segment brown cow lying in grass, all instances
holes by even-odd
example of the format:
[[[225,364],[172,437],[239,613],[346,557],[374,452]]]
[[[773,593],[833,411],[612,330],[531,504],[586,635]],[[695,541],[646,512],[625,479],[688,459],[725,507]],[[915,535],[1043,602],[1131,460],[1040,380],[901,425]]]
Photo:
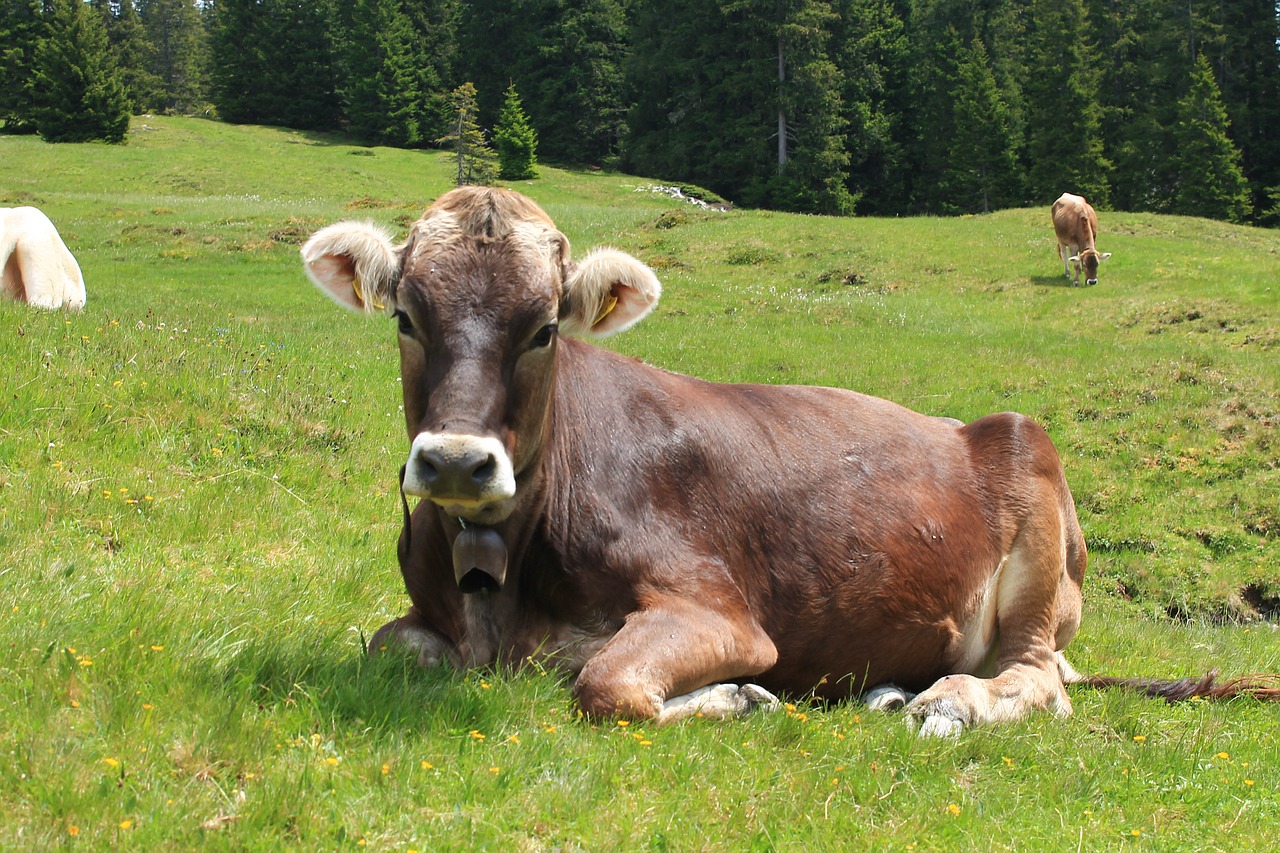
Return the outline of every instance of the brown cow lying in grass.
[[[659,283],[648,266],[608,248],[572,259],[568,240],[532,200],[500,189],[463,188],[436,200],[399,247],[370,224],[341,223],[317,232],[301,250],[308,274],[323,291],[351,310],[393,315],[398,323],[404,403],[410,450],[402,475],[402,493],[423,499],[406,518],[398,555],[411,607],[376,633],[370,648],[398,645],[414,651],[424,667],[446,662],[462,668],[539,658],[575,673],[574,693],[589,715],[675,720],[695,713],[722,717],[775,701],[769,690],[843,698],[892,681],[869,697],[877,707],[901,703],[927,734],[950,734],[972,725],[1021,719],[1034,710],[1072,713],[1063,680],[1079,680],[1060,653],[1079,627],[1086,548],[1060,461],[1046,432],[1024,416],[1002,412],[963,425],[839,388],[715,384],[667,372],[575,339],[620,332],[646,316],[659,298]]]

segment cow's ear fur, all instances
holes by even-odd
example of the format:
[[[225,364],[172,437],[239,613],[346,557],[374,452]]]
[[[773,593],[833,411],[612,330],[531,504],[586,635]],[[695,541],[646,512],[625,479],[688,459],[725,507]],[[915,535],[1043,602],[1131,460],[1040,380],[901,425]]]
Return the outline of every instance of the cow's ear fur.
[[[566,334],[605,337],[630,328],[646,316],[657,304],[661,291],[661,285],[652,270],[634,257],[615,249],[599,248],[592,251],[570,268],[565,285],[565,311],[560,318],[561,330]]]
[[[340,305],[350,310],[370,314],[390,314],[395,310],[394,291],[401,274],[401,256],[384,230],[370,223],[342,222],[317,231],[300,250],[307,274],[316,286]]]

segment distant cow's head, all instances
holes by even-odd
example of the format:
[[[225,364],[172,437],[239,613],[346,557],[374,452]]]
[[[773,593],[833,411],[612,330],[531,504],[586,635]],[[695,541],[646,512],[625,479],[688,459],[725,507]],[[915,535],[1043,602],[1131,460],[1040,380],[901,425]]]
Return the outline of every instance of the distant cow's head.
[[[632,326],[654,307],[661,289],[650,268],[622,252],[602,248],[572,262],[568,240],[537,205],[521,195],[500,189],[459,188],[438,199],[413,226],[405,242],[397,247],[381,229],[362,223],[339,223],[317,232],[301,250],[309,277],[326,293],[350,310],[394,316],[398,320],[405,416],[411,447],[403,482],[404,492],[429,499],[453,516],[482,524],[498,524],[516,508],[522,477],[538,460],[551,409],[558,334],[605,336]]]
[[[1067,262],[1076,264],[1083,273],[1086,285],[1091,286],[1098,284],[1098,269],[1101,262],[1111,256],[1111,252],[1101,253],[1092,248],[1086,248],[1077,255],[1070,257]]]

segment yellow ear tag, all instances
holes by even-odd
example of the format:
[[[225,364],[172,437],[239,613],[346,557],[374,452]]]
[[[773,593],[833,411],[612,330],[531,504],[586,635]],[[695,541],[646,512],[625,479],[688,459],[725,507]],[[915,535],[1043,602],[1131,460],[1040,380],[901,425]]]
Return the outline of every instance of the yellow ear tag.
[[[613,311],[616,306],[618,301],[618,297],[614,295],[610,295],[603,303],[599,312],[592,324],[593,327],[598,324]]]
[[[362,306],[366,303],[366,299],[360,279],[357,275],[352,281],[352,288],[358,302]],[[377,298],[376,293],[372,302],[375,309],[381,311],[385,311],[385,305]]]

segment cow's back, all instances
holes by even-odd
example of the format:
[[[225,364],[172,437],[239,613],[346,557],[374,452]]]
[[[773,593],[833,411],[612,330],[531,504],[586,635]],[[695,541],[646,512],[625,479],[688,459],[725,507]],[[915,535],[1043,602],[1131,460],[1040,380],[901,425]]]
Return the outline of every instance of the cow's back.
[[[1052,218],[1058,242],[1063,245],[1071,246],[1076,251],[1095,246],[1097,226],[1096,213],[1083,197],[1069,193],[1063,193],[1052,205]]]

